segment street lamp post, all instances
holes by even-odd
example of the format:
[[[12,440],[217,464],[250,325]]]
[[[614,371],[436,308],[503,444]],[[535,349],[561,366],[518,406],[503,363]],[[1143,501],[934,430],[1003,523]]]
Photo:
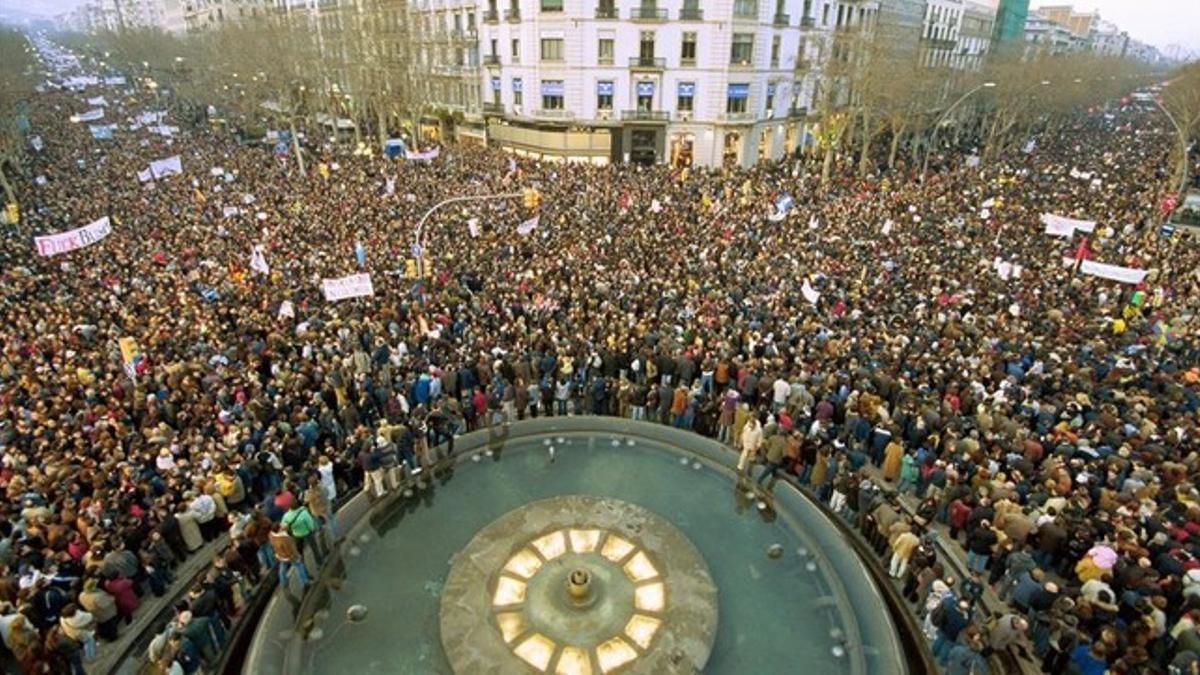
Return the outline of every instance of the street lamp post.
[[[941,126],[954,110],[971,96],[985,88],[992,88],[996,87],[996,83],[992,82],[985,82],[965,93],[948,108],[938,120],[935,124],[931,138],[930,146],[926,151],[925,158],[922,166],[921,181],[923,182],[927,173],[930,156],[936,144],[937,136]]]
[[[416,256],[418,278],[424,278],[425,274],[424,267],[424,243],[423,236],[425,224],[429,217],[441,208],[450,204],[475,201],[508,199],[526,196],[524,192],[516,192],[514,193],[505,193],[454,197],[441,201],[426,211],[418,223],[414,235],[414,247]]]

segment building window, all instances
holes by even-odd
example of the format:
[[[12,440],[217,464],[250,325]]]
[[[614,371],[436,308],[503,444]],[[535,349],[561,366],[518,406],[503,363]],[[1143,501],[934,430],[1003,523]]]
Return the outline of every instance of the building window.
[[[511,39],[511,59],[512,63],[520,63],[520,39]]]
[[[758,12],[757,0],[735,0],[734,5],[734,16],[741,18],[757,18]]]
[[[543,12],[559,11],[563,10],[563,0],[541,0],[540,5]]]
[[[681,53],[681,63],[685,65],[694,65],[696,61],[696,54],[697,34],[694,32],[684,32],[682,36]]]
[[[498,40],[493,37],[490,41],[490,55],[498,58]]]
[[[768,83],[766,90],[766,96],[765,107],[768,113],[769,117],[774,108],[774,101],[776,89],[776,85],[773,83]]]
[[[614,63],[615,41],[613,38],[600,38],[598,41],[598,63],[601,65],[610,65]]]
[[[680,112],[692,112],[694,109],[695,82],[681,82],[678,86],[678,92],[676,109]]]
[[[652,60],[655,55],[655,33],[652,31],[641,31],[639,45],[639,57],[644,60],[648,59]]]
[[[749,83],[735,83],[728,85],[726,113],[731,114],[739,114],[748,112],[747,103],[749,96]]]
[[[778,68],[779,64],[781,38],[778,34],[772,37],[770,68]]]
[[[653,110],[653,102],[655,85],[653,81],[640,81],[636,83],[637,103],[637,111],[649,111]]]
[[[565,91],[563,80],[543,80],[541,82],[542,110],[561,110],[565,109],[564,95]]]
[[[601,81],[597,83],[597,110],[604,111],[611,111],[613,107],[614,82],[610,81]]]
[[[753,59],[753,45],[754,35],[751,33],[735,33],[732,42],[730,63],[733,65],[741,65],[746,66],[751,64]]]
[[[559,61],[563,60],[563,44],[564,42],[562,38],[541,38],[541,60],[546,61]]]
[[[492,101],[493,104],[497,105],[501,105],[501,78],[497,76],[493,76],[491,79]]]
[[[822,25],[827,27],[829,25],[830,13],[830,5],[824,4],[822,10]]]
[[[513,104],[518,107],[522,105],[523,101],[523,82],[522,78],[513,78],[512,82],[513,92]]]

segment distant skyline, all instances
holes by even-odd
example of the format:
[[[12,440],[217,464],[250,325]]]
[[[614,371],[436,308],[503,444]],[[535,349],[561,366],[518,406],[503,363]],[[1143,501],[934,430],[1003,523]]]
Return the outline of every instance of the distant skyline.
[[[1200,55],[1200,0],[1084,0],[1074,1],[1035,0],[1030,4],[1033,9],[1043,6],[1071,4],[1079,12],[1098,11],[1103,19],[1114,23],[1135,39],[1163,49],[1174,44],[1191,51],[1194,56]],[[0,7],[49,17],[68,11],[81,4],[84,0],[0,0]],[[985,4],[996,6],[998,0],[976,0]]]
[[[1115,24],[1122,30],[1128,32],[1131,38],[1153,45],[1161,50],[1175,44],[1193,52],[1193,58],[1200,53],[1200,0],[1080,0],[1075,2],[1065,1],[1035,0],[1031,5],[1031,9],[1055,5],[1072,5],[1077,12],[1099,11],[1102,19]]]

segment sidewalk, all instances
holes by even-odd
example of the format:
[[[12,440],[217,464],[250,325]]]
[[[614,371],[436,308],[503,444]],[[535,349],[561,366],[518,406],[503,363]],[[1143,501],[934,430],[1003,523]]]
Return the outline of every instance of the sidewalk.
[[[135,675],[140,672],[145,660],[145,644],[156,631],[155,622],[162,613],[170,608],[178,598],[184,594],[197,578],[209,569],[215,553],[225,546],[229,536],[223,534],[212,542],[208,542],[194,552],[175,569],[175,580],[161,598],[150,594],[143,596],[131,624],[122,626],[117,641],[109,643],[98,640],[98,656],[90,662],[85,662],[85,668],[89,675],[105,675],[109,673],[119,673],[123,675]]]

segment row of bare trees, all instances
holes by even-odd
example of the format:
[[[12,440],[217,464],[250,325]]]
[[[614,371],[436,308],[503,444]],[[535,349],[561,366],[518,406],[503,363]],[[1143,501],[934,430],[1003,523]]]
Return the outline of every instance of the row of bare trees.
[[[23,33],[11,28],[0,27],[0,185],[8,204],[19,204],[10,176],[22,170],[27,149],[26,133],[28,129],[25,107],[36,83],[34,49]]]
[[[855,161],[858,175],[867,176],[880,164],[891,170],[901,158],[901,148],[908,148],[910,165],[919,165],[921,154],[929,151],[936,124],[971,131],[985,163],[1027,140],[1034,130],[1051,131],[1068,122],[1075,112],[1102,105],[1155,80],[1150,66],[1133,60],[1086,53],[1053,56],[1027,53],[1021,49],[997,50],[973,69],[930,68],[921,58],[912,36],[899,35],[900,28],[885,26],[840,30],[832,37],[831,54],[824,69],[814,152],[823,153],[823,180],[828,181],[835,163]],[[1170,93],[1179,99],[1200,95],[1195,82],[1197,67],[1193,66]],[[1178,107],[1191,109],[1191,116],[1180,111],[1181,124],[1190,124],[1194,135],[1200,106],[1179,102]],[[965,94],[969,94],[955,110],[949,108]]]
[[[286,8],[245,20],[229,21],[217,28],[179,36],[152,29],[125,30],[67,38],[68,45],[89,55],[103,66],[133,75],[141,85],[154,86],[180,100],[203,106],[212,105],[250,125],[289,129],[295,141],[300,129],[314,130],[323,126],[335,131],[339,120],[349,120],[357,142],[370,132],[381,145],[392,129],[417,119],[426,105],[415,94],[420,76],[408,34],[409,17],[402,2],[391,0],[356,0],[319,13],[308,8]],[[303,172],[304,160],[297,141],[294,154]]]

